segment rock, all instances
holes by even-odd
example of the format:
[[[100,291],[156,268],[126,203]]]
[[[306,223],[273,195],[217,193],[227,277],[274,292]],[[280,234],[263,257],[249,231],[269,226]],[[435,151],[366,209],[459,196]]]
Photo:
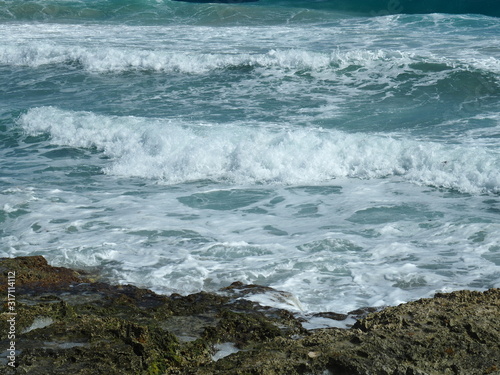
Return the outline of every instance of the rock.
[[[8,293],[14,296],[14,305],[4,302],[0,319],[0,347],[9,348],[14,341],[15,351],[15,369],[8,365],[9,359],[4,355],[0,360],[3,374],[79,374],[191,374],[195,375],[230,374],[258,374],[267,375],[322,374],[349,375],[388,374],[393,375],[500,374],[500,288],[483,292],[459,291],[384,309],[365,309],[348,313],[360,317],[351,329],[332,328],[311,330],[302,329],[300,319],[287,310],[265,307],[243,298],[256,293],[284,294],[267,287],[234,283],[219,294],[201,292],[187,296],[161,296],[149,290],[127,285],[114,286],[100,282],[84,272],[49,266],[42,256],[0,259],[0,289],[6,298]],[[342,319],[345,315],[326,312],[317,315],[331,319]],[[15,291],[9,288],[9,272],[15,272]],[[15,340],[8,337],[12,331],[11,316],[15,316]],[[217,348],[231,348],[223,355],[215,354]]]
[[[27,256],[29,257],[6,258],[2,258],[0,264],[0,274],[7,278],[7,271],[17,271],[16,280],[16,285],[18,289],[23,288],[28,285],[30,288],[37,287],[48,289],[56,289],[70,285],[72,283],[84,282],[88,281],[83,274],[76,271],[65,268],[49,266],[45,258],[41,256]],[[5,282],[0,284],[0,292],[7,291],[7,283]]]

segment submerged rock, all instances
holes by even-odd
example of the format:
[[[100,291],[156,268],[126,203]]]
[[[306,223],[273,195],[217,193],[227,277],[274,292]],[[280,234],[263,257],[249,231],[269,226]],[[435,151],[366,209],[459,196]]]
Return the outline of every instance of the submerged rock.
[[[307,330],[303,328],[300,318],[285,310],[262,306],[243,297],[255,293],[270,292],[276,295],[287,295],[267,287],[236,283],[217,294],[201,292],[187,296],[161,296],[149,290],[128,285],[114,286],[96,280],[82,272],[50,266],[42,256],[0,259],[0,289],[6,297],[9,292],[9,272],[15,272],[15,305],[9,305],[4,297],[0,322],[0,345],[4,350],[15,344],[15,368],[9,365],[8,350],[0,357],[1,374],[149,374],[257,374],[268,375],[319,374],[366,375],[370,374],[413,375],[461,374],[466,375],[500,374],[500,288],[483,292],[459,291],[376,311],[372,309],[349,313],[361,317],[350,329],[330,328]],[[317,316],[332,319],[344,319],[345,315],[324,312]],[[15,316],[15,339],[10,339],[11,317]]]

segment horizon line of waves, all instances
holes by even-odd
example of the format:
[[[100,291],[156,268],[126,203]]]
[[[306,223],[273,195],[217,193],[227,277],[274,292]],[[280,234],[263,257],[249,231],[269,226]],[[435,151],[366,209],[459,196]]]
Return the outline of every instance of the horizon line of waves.
[[[173,184],[203,180],[225,181],[230,183],[261,184],[319,184],[340,178],[377,179],[395,176],[416,184],[447,188],[473,194],[490,193],[500,193],[500,154],[484,148],[469,145],[447,144],[386,136],[374,133],[351,133],[317,128],[307,129],[268,124],[202,124],[184,123],[162,119],[97,115],[93,113],[68,111],[52,107],[39,107],[30,109],[18,119],[18,124],[28,135],[49,134],[51,144],[63,147],[94,148],[102,152],[110,159],[110,164],[104,169],[107,174],[125,177],[141,177],[168,184]]]

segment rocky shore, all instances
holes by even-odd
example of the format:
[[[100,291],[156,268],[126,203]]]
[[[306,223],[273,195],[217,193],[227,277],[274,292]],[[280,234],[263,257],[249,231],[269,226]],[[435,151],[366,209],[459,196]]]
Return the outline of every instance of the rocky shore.
[[[370,309],[351,312],[357,319],[351,328],[305,329],[301,318],[285,310],[261,306],[243,298],[246,294],[258,292],[280,293],[269,288],[235,282],[216,295],[202,292],[186,296],[177,295],[163,296],[148,290],[126,285],[112,286],[85,272],[50,266],[42,256],[0,259],[0,292],[2,296],[0,327],[0,373],[41,375],[62,374],[82,375],[147,374],[229,374],[293,375],[297,374],[372,375],[448,375],[500,374],[500,289],[491,289],[485,292],[459,291],[376,311]],[[345,314],[323,313],[320,317],[339,320],[346,319]]]

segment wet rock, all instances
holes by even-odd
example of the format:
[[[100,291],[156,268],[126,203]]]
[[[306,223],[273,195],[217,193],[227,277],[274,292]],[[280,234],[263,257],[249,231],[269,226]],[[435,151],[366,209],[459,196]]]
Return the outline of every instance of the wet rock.
[[[66,287],[74,283],[90,281],[84,275],[84,271],[78,272],[70,269],[59,267],[53,267],[49,265],[44,257],[40,256],[27,256],[29,257],[6,258],[2,258],[0,265],[0,274],[7,279],[7,275],[9,271],[17,271],[16,278],[16,286],[20,292],[26,285],[30,288],[39,287],[47,290]],[[7,291],[7,283],[5,282],[0,284],[0,292]]]
[[[289,311],[263,306],[244,297],[262,293],[287,297],[286,293],[267,287],[234,283],[219,294],[201,292],[187,296],[161,296],[149,290],[127,285],[115,286],[99,281],[84,272],[49,266],[43,257],[24,257],[11,259],[0,259],[0,290],[6,296],[8,272],[15,272],[15,332],[16,370],[7,365],[7,356],[0,356],[1,374],[82,374],[200,374],[254,374],[271,375],[318,374],[353,375],[384,374],[393,375],[500,374],[500,288],[483,292],[459,291],[384,309],[365,309],[348,313],[349,317],[357,316],[358,320],[351,329],[330,328],[305,330],[299,318]],[[0,318],[0,347],[9,348],[9,307],[4,297]],[[344,319],[345,315],[325,311],[317,316],[328,319]]]
[[[313,316],[318,317],[326,318],[339,321],[342,321],[348,318],[348,315],[346,314],[341,314],[333,312],[321,312],[313,314]]]

